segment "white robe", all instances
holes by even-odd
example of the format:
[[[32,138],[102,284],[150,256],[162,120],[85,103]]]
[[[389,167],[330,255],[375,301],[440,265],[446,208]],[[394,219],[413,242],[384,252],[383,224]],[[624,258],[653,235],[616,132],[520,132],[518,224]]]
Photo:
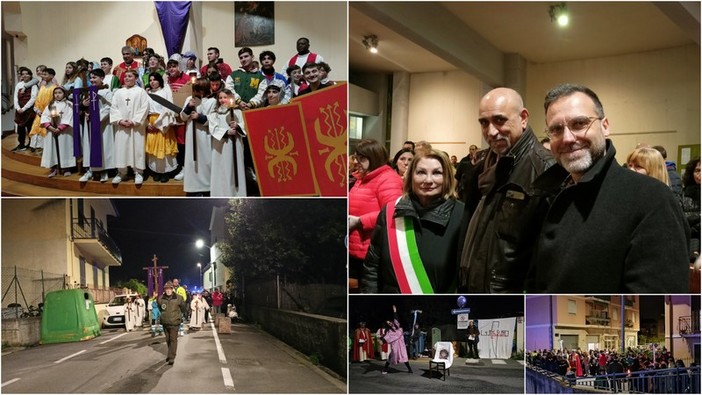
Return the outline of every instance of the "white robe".
[[[205,310],[209,310],[209,305],[205,299],[198,298],[194,298],[191,302],[191,317],[189,327],[192,328],[201,328],[205,318]]]
[[[143,299],[144,298],[137,298],[134,303],[136,307],[136,315],[135,313],[136,319],[135,326],[138,327],[142,327],[144,319],[146,312],[146,305]]]
[[[110,113],[111,103],[113,96],[113,92],[108,89],[102,89],[98,91],[99,99],[99,111],[101,123],[101,133],[102,159],[103,167],[90,166],[90,170],[98,171],[115,168],[114,153],[114,133],[112,124],[110,122]],[[83,166],[89,166],[91,154],[88,129],[87,125],[91,122],[86,118],[84,124],[82,140],[83,160]]]
[[[136,315],[136,306],[134,302],[124,303],[125,330],[129,331],[134,330],[136,323],[137,318]]]
[[[212,141],[207,123],[201,124],[190,120],[188,116],[181,112],[181,119],[186,122],[185,128],[184,190],[186,193],[210,192],[211,165],[212,157]],[[198,113],[206,116],[215,110],[216,100],[212,98],[204,98],[195,111]],[[193,144],[194,138],[192,130],[193,122],[195,125],[195,138],[197,149],[197,162],[194,161],[193,150]],[[185,101],[183,107],[187,106],[191,99],[190,95]]]
[[[211,186],[210,197],[237,197],[246,196],[246,183],[244,161],[244,146],[242,138],[238,133],[233,136],[226,134],[232,117],[228,108],[225,113],[215,112],[208,115],[208,122],[212,140]],[[244,120],[241,110],[234,109],[233,118],[245,133]],[[238,189],[235,183],[235,170],[238,174]],[[236,155],[237,161],[235,168],[234,164],[234,149],[236,149]]]
[[[73,109],[72,104],[65,100],[53,104],[57,112],[61,117],[57,124],[69,125],[66,129],[58,135],[58,153],[61,161],[60,168],[65,169],[76,166],[76,158],[74,157],[73,138]],[[58,164],[56,145],[53,133],[47,129],[47,134],[44,140],[44,147],[40,166],[46,168],[50,168]],[[51,123],[51,105],[45,108],[42,114],[40,123]]]
[[[175,113],[155,101],[149,97],[149,114],[159,114],[158,118],[155,122],[153,126],[160,130],[164,135],[168,130],[168,128],[176,123],[176,117]],[[178,167],[177,159],[175,155],[171,156],[166,156],[160,159],[153,155],[147,153],[148,168],[153,171],[160,174],[172,172]],[[151,93],[162,97],[173,103],[173,95],[170,87],[167,86]]]
[[[135,86],[131,88],[120,88],[114,92],[110,114],[110,123],[114,124],[115,141],[114,139],[115,149],[115,167],[125,169],[130,166],[135,169],[141,170],[145,169],[145,124],[148,111],[148,95],[143,89]],[[130,120],[136,124],[129,128],[119,125],[119,120]]]

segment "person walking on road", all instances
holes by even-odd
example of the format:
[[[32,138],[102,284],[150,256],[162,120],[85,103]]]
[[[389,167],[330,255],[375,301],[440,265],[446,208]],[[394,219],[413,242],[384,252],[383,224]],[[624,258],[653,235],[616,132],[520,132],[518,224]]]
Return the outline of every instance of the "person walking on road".
[[[146,306],[144,301],[140,294],[136,294],[134,303],[136,309],[135,313],[136,321],[134,326],[140,328],[143,326],[143,322],[145,317],[146,310]]]
[[[185,301],[181,296],[174,293],[173,283],[169,281],[164,286],[164,294],[160,297],[158,302],[161,312],[161,321],[166,339],[166,343],[168,347],[168,353],[166,361],[169,365],[173,365],[176,356],[177,348],[178,330],[182,322],[182,318],[187,312]]]
[[[148,301],[147,305],[150,319],[151,327],[151,336],[154,337],[158,334],[163,333],[163,328],[160,322],[160,318],[161,314],[160,309],[158,303],[158,295],[156,291],[154,291],[152,297]]]
[[[126,301],[124,305],[125,329],[127,332],[135,330],[136,318],[136,306],[131,297],[127,297]]]

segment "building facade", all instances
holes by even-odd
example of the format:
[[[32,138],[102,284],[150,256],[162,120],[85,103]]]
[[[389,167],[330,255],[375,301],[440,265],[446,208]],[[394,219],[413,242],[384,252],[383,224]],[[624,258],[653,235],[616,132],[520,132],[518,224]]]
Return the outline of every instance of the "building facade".
[[[2,282],[3,292],[8,291],[8,296],[3,301],[3,307],[14,302],[27,306],[42,303],[45,293],[59,289],[76,288],[91,289],[96,303],[106,303],[110,297],[110,286],[109,267],[122,265],[121,252],[106,230],[107,217],[119,215],[110,199],[2,199]]]
[[[600,349],[618,349],[637,346],[637,336],[640,326],[639,303],[638,296],[543,295],[526,296],[526,350],[547,349],[579,349],[583,350]]]
[[[683,360],[688,367],[694,361],[698,366],[700,363],[700,299],[699,295],[671,295],[665,297],[665,342],[666,348],[670,351],[674,358]]]

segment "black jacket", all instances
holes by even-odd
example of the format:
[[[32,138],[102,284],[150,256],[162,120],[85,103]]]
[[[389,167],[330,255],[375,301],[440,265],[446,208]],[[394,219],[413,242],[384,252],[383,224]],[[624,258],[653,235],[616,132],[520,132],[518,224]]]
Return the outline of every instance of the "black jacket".
[[[687,293],[689,286],[689,267],[687,249],[689,231],[679,204],[670,188],[658,180],[623,168],[615,160],[616,151],[610,140],[606,140],[606,154],[581,177],[578,183],[568,183],[569,173],[559,165],[552,167],[535,182],[535,186],[546,195],[550,205],[541,232],[528,283],[528,292],[561,293]]]
[[[403,197],[395,206],[394,218],[401,217],[411,217],[413,221],[418,249],[430,282],[435,293],[449,293],[456,291],[457,257],[458,236],[464,204],[454,199],[442,200],[438,205],[428,209],[422,208],[416,200]],[[387,206],[381,209],[371,239],[370,247],[364,262],[361,292],[366,293],[399,293],[400,291],[390,258],[388,242],[386,219]]]
[[[489,151],[484,161],[477,165],[482,167],[480,175],[473,182],[479,184],[471,188],[480,191],[481,198],[470,220],[460,256],[459,281],[459,291],[475,293],[522,293],[524,289],[524,282],[538,233],[538,228],[546,208],[545,201],[534,193],[532,182],[555,162],[551,154],[537,140],[529,126],[507,155],[498,158],[494,152]]]

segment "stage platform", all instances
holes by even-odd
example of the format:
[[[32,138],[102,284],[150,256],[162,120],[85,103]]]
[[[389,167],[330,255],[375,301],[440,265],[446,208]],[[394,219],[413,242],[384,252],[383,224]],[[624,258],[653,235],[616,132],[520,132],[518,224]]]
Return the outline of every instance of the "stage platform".
[[[51,170],[40,167],[41,154],[29,151],[17,152],[10,151],[17,145],[17,137],[15,133],[2,139],[2,158],[0,163],[2,170],[1,190],[3,196],[63,197],[70,196],[102,196],[106,197],[117,196],[167,196],[180,197],[186,195],[183,189],[183,182],[171,179],[168,183],[155,182],[150,177],[144,180],[142,186],[137,186],[131,178],[116,185],[111,184],[111,178],[105,183],[91,180],[85,183],[78,182],[81,174],[75,173],[67,177],[60,175],[53,178],[47,178]]]

